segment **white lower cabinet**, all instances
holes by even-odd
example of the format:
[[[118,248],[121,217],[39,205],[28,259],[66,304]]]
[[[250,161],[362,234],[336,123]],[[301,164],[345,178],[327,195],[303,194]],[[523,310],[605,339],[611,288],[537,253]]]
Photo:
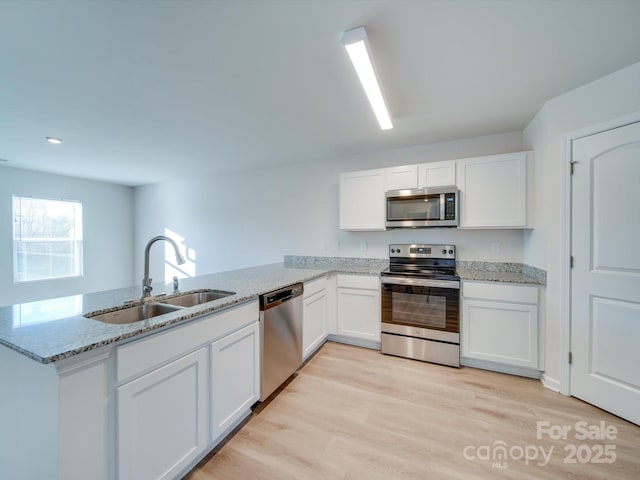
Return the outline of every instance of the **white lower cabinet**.
[[[462,364],[491,368],[492,364],[534,370],[539,370],[538,339],[539,333],[538,310],[538,286],[512,285],[490,282],[481,282],[463,281],[461,343]],[[509,372],[527,374],[525,370]],[[482,363],[473,363],[478,360]]]
[[[118,480],[151,480],[180,478],[251,412],[251,407],[259,398],[259,313],[257,300],[195,319],[184,324],[117,347],[115,375],[116,383],[116,440]]]
[[[323,344],[327,337],[328,329],[329,298],[327,292],[327,280],[325,276],[321,278],[312,280],[304,283],[303,314],[303,334],[302,338],[303,360],[308,358]]]
[[[173,479],[201,454],[207,446],[207,404],[208,392],[207,369],[207,352],[205,348],[201,348],[141,377],[117,388],[118,408],[118,479]]]
[[[326,290],[323,290],[303,300],[303,360],[305,360],[323,343],[327,336],[328,299]]]
[[[380,292],[379,277],[375,276],[339,274],[337,280],[337,312],[338,334],[342,336],[374,342],[379,344],[381,335],[380,304]]]
[[[259,323],[254,323],[211,344],[211,436],[214,441],[223,438],[249,410],[254,403],[259,400],[260,388]]]

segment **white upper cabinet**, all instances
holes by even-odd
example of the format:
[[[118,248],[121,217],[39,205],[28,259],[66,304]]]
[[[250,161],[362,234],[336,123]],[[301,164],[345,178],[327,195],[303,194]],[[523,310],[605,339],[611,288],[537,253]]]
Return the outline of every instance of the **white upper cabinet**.
[[[327,280],[325,276],[305,283],[304,286],[303,311],[303,360],[305,360],[323,344],[327,337],[328,309]]]
[[[530,159],[531,152],[519,152],[513,153],[457,160],[457,173],[458,187],[460,191],[460,228],[527,228],[531,220],[527,210],[528,201],[527,197],[531,190],[528,184],[532,176],[528,174],[528,169],[532,167]]]
[[[207,408],[208,392],[207,369],[207,352],[205,348],[201,348],[117,388],[117,402],[118,420],[117,424],[118,480],[167,480],[175,478],[204,452],[207,444]]]
[[[531,228],[533,224],[532,214],[533,164],[532,152],[512,153],[471,158],[344,173],[340,175],[340,230],[386,230],[386,191],[390,190],[447,186],[456,185],[459,190],[459,228],[497,229],[506,228]]]
[[[434,162],[418,165],[418,188],[445,186],[456,185],[456,161],[443,161],[441,162]]]
[[[385,177],[385,169],[370,170],[344,173],[340,175],[340,187],[339,224],[341,230],[385,230],[386,211],[385,198],[386,186]]]
[[[407,165],[403,166],[391,167],[386,169],[386,190],[411,189],[418,188],[418,165]]]

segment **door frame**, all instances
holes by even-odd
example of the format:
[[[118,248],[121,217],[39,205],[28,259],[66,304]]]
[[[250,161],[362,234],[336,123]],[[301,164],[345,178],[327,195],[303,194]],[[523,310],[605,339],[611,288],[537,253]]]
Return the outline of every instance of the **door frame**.
[[[571,350],[571,302],[572,298],[571,271],[570,263],[572,239],[572,197],[571,178],[572,142],[578,139],[622,127],[633,123],[640,122],[640,110],[631,114],[606,121],[561,135],[561,220],[562,224],[561,241],[562,245],[560,259],[562,267],[561,282],[561,346],[560,383],[560,394],[571,395],[569,354]]]

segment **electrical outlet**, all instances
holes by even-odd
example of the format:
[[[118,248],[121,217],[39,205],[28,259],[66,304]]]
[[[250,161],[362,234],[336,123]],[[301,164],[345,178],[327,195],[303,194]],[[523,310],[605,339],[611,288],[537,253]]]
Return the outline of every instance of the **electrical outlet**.
[[[325,251],[327,248],[327,244],[326,240],[322,240],[320,243],[320,251]]]
[[[367,242],[365,241],[361,241],[360,244],[360,251],[362,252],[366,252],[368,248]]]
[[[340,242],[338,241],[337,240],[334,244],[334,250],[337,251],[340,249]]]
[[[501,245],[500,242],[492,242],[491,245],[491,252],[494,253],[500,253],[501,249]]]

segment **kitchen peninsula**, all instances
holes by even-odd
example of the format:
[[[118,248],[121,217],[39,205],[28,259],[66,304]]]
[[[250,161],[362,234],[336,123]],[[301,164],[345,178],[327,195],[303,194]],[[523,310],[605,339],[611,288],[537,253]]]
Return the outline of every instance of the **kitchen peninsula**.
[[[0,380],[3,386],[2,403],[3,434],[0,449],[0,477],[16,479],[48,478],[73,479],[173,478],[189,470],[249,413],[259,394],[258,295],[290,284],[312,280],[338,268],[288,268],[280,263],[180,280],[180,290],[221,289],[236,292],[228,297],[134,323],[119,325],[104,323],[82,316],[87,313],[109,309],[140,298],[139,286],[0,308]],[[377,274],[383,267],[377,261],[367,265],[342,263],[339,267],[344,272]],[[141,432],[130,430],[136,427],[152,426],[160,431]],[[163,441],[163,433],[171,435],[171,441]],[[163,404],[172,410],[162,411]],[[228,380],[230,384],[215,383]]]
[[[335,291],[335,273],[378,280],[379,272],[387,266],[387,259],[286,256],[285,262],[180,280],[180,290],[218,289],[236,292],[224,298],[138,322],[121,325],[104,323],[82,316],[90,312],[106,310],[140,298],[139,286],[0,308],[0,374],[3,387],[1,420],[6,433],[0,446],[0,478],[114,479],[137,478],[175,478],[187,472],[249,414],[251,406],[258,400],[259,365],[258,294],[302,281],[314,299],[318,290]],[[472,279],[485,269],[481,279],[536,284],[545,282],[512,266],[509,272],[487,272],[487,265],[466,265],[465,275]],[[336,338],[335,317],[327,321],[324,337]],[[328,312],[335,310],[335,295],[328,293]],[[172,441],[163,441],[167,431]]]

